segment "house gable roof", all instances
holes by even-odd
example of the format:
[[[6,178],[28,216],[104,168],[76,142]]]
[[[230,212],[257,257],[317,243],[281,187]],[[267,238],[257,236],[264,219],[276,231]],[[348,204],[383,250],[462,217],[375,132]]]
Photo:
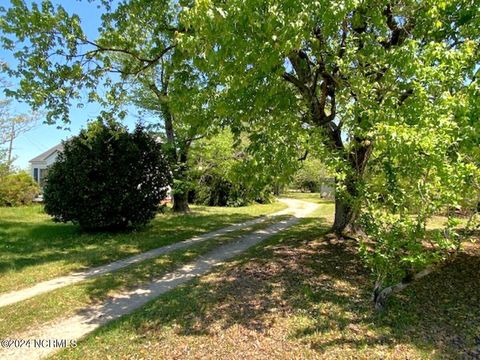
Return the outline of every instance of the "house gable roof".
[[[62,152],[63,150],[63,144],[59,144],[51,148],[34,158],[29,161],[30,163],[37,162],[41,162],[46,160],[47,159],[56,152]]]

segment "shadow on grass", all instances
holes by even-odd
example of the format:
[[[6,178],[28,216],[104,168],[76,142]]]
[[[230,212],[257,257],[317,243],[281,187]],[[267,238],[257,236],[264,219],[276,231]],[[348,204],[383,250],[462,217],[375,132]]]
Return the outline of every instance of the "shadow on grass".
[[[150,341],[164,337],[158,332],[166,328],[174,328],[176,336],[208,336],[220,338],[218,334],[239,326],[256,332],[262,336],[273,331],[284,331],[289,341],[305,345],[321,357],[355,357],[361,354],[370,358],[405,358],[429,356],[439,358],[480,358],[480,249],[478,245],[468,247],[452,265],[423,279],[392,300],[387,311],[380,315],[373,311],[371,300],[372,279],[360,261],[353,241],[325,241],[322,236],[328,228],[319,224],[319,219],[305,219],[302,224],[269,240],[262,246],[249,251],[245,257],[227,265],[226,269],[187,285],[183,285],[148,304],[131,316],[115,322],[97,332],[97,336],[112,330],[130,328],[142,338]],[[220,339],[217,346],[222,346]]]
[[[225,214],[202,214],[197,212],[187,215],[175,215],[171,214],[159,215],[148,225],[138,231],[111,234],[107,233],[90,233],[82,232],[78,226],[67,224],[60,224],[45,220],[38,222],[0,220],[0,273],[12,270],[18,271],[23,268],[57,261],[74,262],[78,264],[78,268],[94,266],[158,247],[189,238],[197,234],[226,226],[253,218],[248,215],[239,213]]]

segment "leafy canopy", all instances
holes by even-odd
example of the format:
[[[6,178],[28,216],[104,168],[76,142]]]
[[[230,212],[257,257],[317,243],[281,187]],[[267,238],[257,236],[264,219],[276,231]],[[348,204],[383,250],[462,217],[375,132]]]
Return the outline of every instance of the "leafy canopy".
[[[182,35],[178,41],[186,48],[193,48],[205,58],[204,70],[216,74],[222,86],[215,105],[218,112],[229,118],[234,128],[286,132],[291,139],[299,138],[316,150],[335,171],[337,182],[336,197],[350,203],[362,214],[361,222],[369,240],[364,245],[366,259],[376,273],[382,287],[409,277],[411,273],[447,257],[451,251],[458,248],[458,236],[450,231],[427,233],[426,220],[434,214],[449,208],[472,205],[469,199],[478,199],[478,187],[472,186],[479,175],[478,148],[480,129],[478,120],[480,21],[478,0],[412,1],[395,2],[380,0],[358,1],[295,0],[266,2],[261,0],[234,0],[230,1],[200,0],[183,12],[183,22],[195,32],[194,36]],[[451,230],[453,224],[449,221],[446,228]]]
[[[201,92],[208,84],[192,63],[177,47],[176,36],[182,29],[178,16],[180,9],[178,2],[166,0],[157,1],[135,0],[111,1],[97,1],[102,13],[98,34],[93,38],[90,31],[84,27],[79,16],[68,12],[60,5],[56,5],[50,0],[35,2],[16,0],[7,8],[1,8],[0,28],[2,32],[1,41],[4,49],[13,53],[18,63],[15,67],[4,65],[4,70],[9,76],[20,79],[20,86],[15,89],[9,89],[8,94],[28,103],[34,110],[43,109],[48,123],[70,122],[70,107],[75,106],[82,107],[91,102],[99,102],[103,109],[99,117],[108,120],[115,114],[121,118],[127,114],[126,104],[132,104],[158,117],[157,124],[166,121],[163,110],[167,108],[177,117],[174,125],[180,140],[187,140],[205,130],[205,116],[202,112],[206,98]]]

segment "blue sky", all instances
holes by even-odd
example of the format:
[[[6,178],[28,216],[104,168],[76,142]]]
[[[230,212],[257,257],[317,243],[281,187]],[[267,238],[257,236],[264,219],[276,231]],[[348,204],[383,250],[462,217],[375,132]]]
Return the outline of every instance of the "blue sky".
[[[100,107],[94,103],[81,109],[72,106],[70,113],[72,122],[68,126],[71,130],[64,130],[65,125],[61,123],[50,125],[43,124],[43,120],[41,117],[36,127],[30,131],[18,137],[14,143],[14,154],[16,158],[14,165],[19,168],[27,169],[29,165],[28,161],[46,150],[54,146],[63,140],[77,134],[87,123],[87,119],[91,119],[96,117],[100,111]],[[89,38],[95,38],[97,34],[97,30],[100,23],[100,17],[101,13],[97,6],[87,1],[65,0],[57,0],[53,2],[61,5],[69,12],[75,12],[80,16],[83,28]],[[26,104],[13,102],[11,106],[11,114],[32,112]],[[15,60],[11,54],[0,48],[0,59],[14,66]],[[133,108],[130,108],[130,114],[125,120],[125,124],[130,127],[134,125],[138,117]],[[10,0],[0,0],[0,6],[9,8],[10,4]],[[17,83],[17,79],[7,79],[13,86]],[[56,129],[60,125],[63,129]]]

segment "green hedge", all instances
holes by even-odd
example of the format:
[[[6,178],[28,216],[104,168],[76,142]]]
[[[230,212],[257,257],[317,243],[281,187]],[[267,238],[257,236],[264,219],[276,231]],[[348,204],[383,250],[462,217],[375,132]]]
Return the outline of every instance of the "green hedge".
[[[60,222],[73,222],[88,230],[115,230],[144,225],[153,219],[159,207],[160,202],[167,195],[167,186],[171,184],[171,172],[161,144],[152,136],[139,127],[132,133],[116,123],[108,124],[95,122],[77,136],[64,143],[64,150],[50,169],[44,190],[45,211]]]
[[[0,206],[18,206],[31,204],[40,191],[38,186],[29,174],[25,172],[16,173],[10,174],[0,177]]]

